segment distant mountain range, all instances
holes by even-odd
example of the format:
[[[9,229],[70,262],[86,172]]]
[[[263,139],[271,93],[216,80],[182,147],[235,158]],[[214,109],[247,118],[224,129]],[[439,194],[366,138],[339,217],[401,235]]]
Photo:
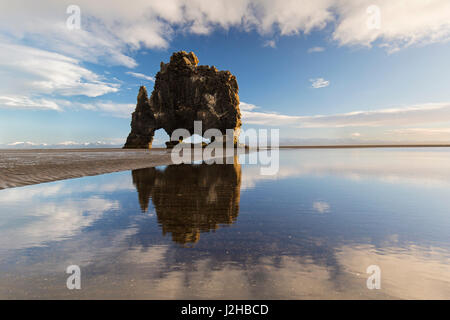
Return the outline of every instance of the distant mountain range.
[[[27,142],[16,142],[8,144],[0,144],[0,149],[51,149],[82,148],[122,148],[123,144],[112,143],[100,141],[94,142],[86,142],[84,143],[69,141],[65,142],[54,144],[41,143]]]
[[[407,141],[394,141],[372,140],[344,139],[316,139],[287,138],[283,139],[280,139],[279,146],[337,146],[360,145],[433,145],[450,144],[449,142],[435,141],[419,141],[415,142]],[[123,148],[123,143],[99,141],[95,142],[84,142],[84,143],[69,141],[54,144],[40,143],[36,143],[27,141],[29,142],[17,142],[6,144],[0,144],[0,149],[68,149],[91,148]],[[165,147],[165,144],[155,139],[152,147]]]

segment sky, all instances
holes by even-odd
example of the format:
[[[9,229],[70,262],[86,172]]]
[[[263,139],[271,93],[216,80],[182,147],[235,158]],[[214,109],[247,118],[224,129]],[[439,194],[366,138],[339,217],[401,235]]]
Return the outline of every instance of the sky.
[[[228,70],[238,78],[243,129],[254,128],[280,129],[281,144],[391,143],[450,142],[450,2],[446,0],[317,0],[306,1],[286,0],[198,0],[108,1],[0,1],[0,145],[5,146],[26,142],[31,144],[64,145],[97,141],[106,144],[123,144],[128,134],[139,86],[145,85],[151,92],[161,61],[167,62],[174,51],[194,51],[202,65],[214,65],[221,70]],[[157,131],[155,145],[169,139],[163,131]]]

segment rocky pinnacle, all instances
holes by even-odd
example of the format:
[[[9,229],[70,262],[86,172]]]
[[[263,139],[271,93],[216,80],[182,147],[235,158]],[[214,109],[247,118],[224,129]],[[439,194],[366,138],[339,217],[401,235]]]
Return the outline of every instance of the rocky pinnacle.
[[[228,71],[219,71],[213,66],[206,66],[198,65],[198,59],[193,52],[188,53],[182,51],[172,54],[169,64],[161,62],[160,69],[156,76],[154,89],[149,99],[145,86],[141,86],[137,98],[136,108],[132,115],[131,131],[123,148],[151,148],[155,130],[163,128],[170,137],[175,129],[184,128],[194,135],[194,121],[202,121],[202,133],[211,128],[219,129],[225,136],[226,129],[235,129],[234,143],[236,144],[241,123],[241,117],[239,106],[238,85],[235,77]]]

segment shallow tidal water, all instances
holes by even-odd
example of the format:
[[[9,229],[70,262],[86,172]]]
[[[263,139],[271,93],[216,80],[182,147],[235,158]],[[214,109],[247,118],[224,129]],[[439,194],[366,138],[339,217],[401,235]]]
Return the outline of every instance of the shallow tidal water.
[[[0,299],[46,298],[77,299],[337,299],[450,299],[450,149],[405,149],[358,149],[280,150],[280,170],[273,176],[261,175],[259,165],[239,164],[239,159],[229,165],[187,164],[136,170],[0,190]],[[68,290],[66,267],[77,264],[81,270],[81,290]],[[381,288],[369,290],[367,286],[367,268],[372,265],[379,266]]]

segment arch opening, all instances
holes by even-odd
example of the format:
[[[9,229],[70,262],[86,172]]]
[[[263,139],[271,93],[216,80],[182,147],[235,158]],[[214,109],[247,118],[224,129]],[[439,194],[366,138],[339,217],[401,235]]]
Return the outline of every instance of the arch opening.
[[[152,148],[165,148],[166,146],[166,142],[170,140],[170,137],[166,131],[162,127],[154,132],[153,140],[152,144]]]

